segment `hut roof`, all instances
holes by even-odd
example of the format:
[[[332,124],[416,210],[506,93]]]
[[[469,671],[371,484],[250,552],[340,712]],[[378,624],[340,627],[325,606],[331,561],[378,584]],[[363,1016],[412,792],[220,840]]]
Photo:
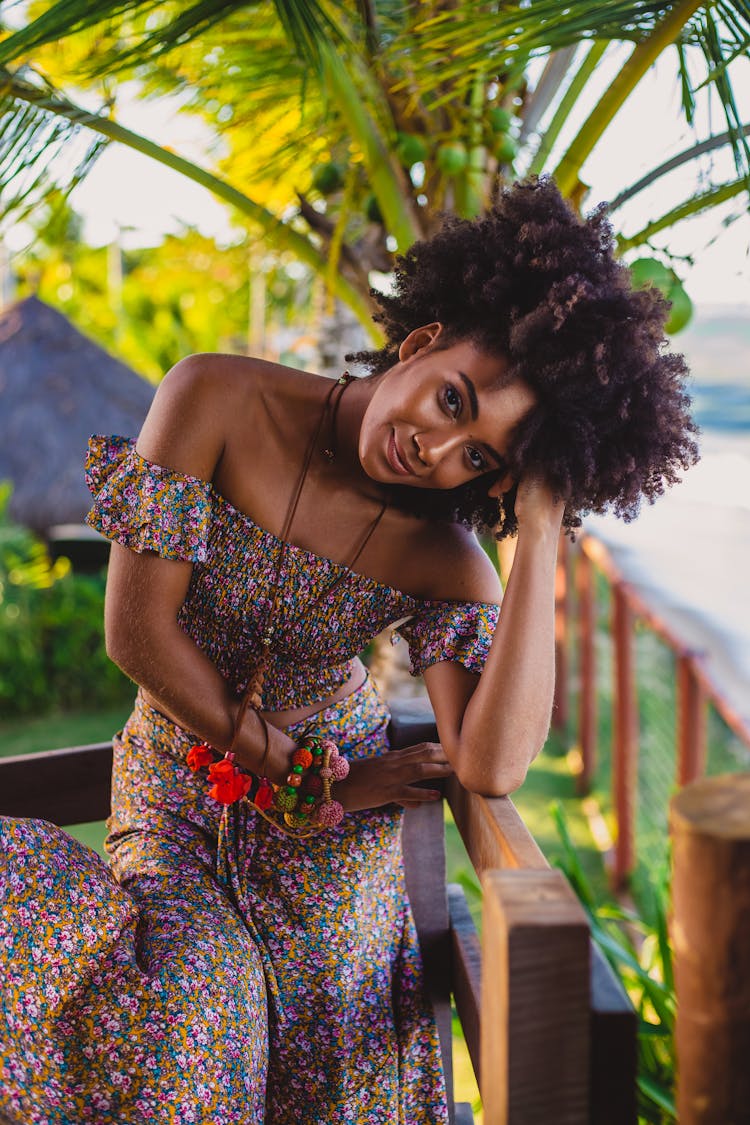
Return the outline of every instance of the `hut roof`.
[[[54,523],[81,523],[91,502],[84,480],[83,465],[88,437],[93,433],[138,434],[153,397],[155,387],[78,331],[63,315],[33,296],[7,308],[0,316],[0,480],[8,479],[14,484],[9,513],[14,520],[42,533]]]

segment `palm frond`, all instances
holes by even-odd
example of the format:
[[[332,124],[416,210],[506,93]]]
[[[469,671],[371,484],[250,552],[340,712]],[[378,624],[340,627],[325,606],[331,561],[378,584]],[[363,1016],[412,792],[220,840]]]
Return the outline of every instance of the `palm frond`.
[[[677,223],[716,206],[737,195],[747,187],[746,178],[743,176],[735,180],[696,194],[670,210],[659,218],[651,221],[640,231],[634,235],[617,237],[618,253],[624,253],[630,249],[646,244],[655,234],[672,227]]]
[[[106,137],[85,136],[80,123],[61,118],[43,106],[22,100],[15,95],[8,75],[0,71],[0,220],[22,220],[53,192],[66,197],[86,175],[108,143]],[[71,153],[76,156],[71,163]]]
[[[709,9],[703,13],[704,25],[702,44],[709,66],[709,72],[715,76],[711,83],[718,93],[726,119],[737,171],[740,176],[744,175],[750,189],[750,149],[742,130],[743,123],[739,112],[728,65],[729,59],[725,52],[728,45],[730,55],[734,53],[733,39],[727,37]],[[743,54],[748,54],[746,44]]]
[[[50,87],[37,85],[6,71],[1,71],[6,97],[11,97],[18,103],[17,112],[22,114],[26,105],[75,126],[86,128],[105,139],[117,141],[188,177],[231,205],[262,229],[267,244],[281,251],[288,251],[320,274],[325,274],[326,259],[315,243],[307,236],[225,180],[153,141],[122,126],[110,117],[94,113],[77,105]],[[336,295],[349,305],[365,326],[378,338],[378,330],[372,327],[371,310],[366,283],[358,286],[340,273],[336,279]],[[38,175],[42,175],[48,168],[46,164],[53,149],[45,145],[39,149]],[[13,121],[10,117],[5,124],[12,126]]]
[[[98,0],[94,5],[88,0],[59,0],[27,25],[0,42],[0,65],[6,65],[18,59],[27,57],[36,49],[81,31],[119,20],[147,17],[140,33],[133,29],[128,41],[116,42],[101,54],[92,73],[112,73],[156,60],[217,26],[234,13],[250,11],[261,4],[262,0],[197,0],[189,5],[168,6],[158,0]],[[317,69],[320,63],[320,48],[323,43],[340,39],[339,28],[319,0],[273,0],[280,20],[299,54],[308,64]]]
[[[704,154],[723,147],[730,141],[730,134],[726,132],[708,138],[677,154],[650,171],[636,182],[621,192],[609,202],[609,208],[611,213],[660,178],[684,164],[695,159]],[[750,125],[745,125],[742,130],[745,137],[750,136]]]

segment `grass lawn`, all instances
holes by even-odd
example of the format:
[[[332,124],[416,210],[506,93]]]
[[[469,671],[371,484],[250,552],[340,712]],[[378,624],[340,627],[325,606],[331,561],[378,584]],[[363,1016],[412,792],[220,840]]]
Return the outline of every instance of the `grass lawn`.
[[[0,756],[21,755],[38,751],[99,742],[111,739],[114,733],[121,729],[132,708],[131,703],[123,703],[120,707],[96,713],[56,713],[39,716],[31,716],[0,722]]]

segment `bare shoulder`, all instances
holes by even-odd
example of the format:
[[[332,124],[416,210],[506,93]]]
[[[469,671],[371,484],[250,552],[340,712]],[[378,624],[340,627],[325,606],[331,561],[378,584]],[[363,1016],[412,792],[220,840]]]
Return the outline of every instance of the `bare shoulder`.
[[[189,356],[179,361],[165,376],[160,384],[136,445],[142,456],[176,471],[211,479],[236,425],[237,418],[250,416],[260,401],[274,365],[261,360],[241,356],[206,353]]]
[[[425,572],[429,575],[430,597],[440,600],[480,601],[498,604],[502,601],[502,588],[495,568],[473,532],[459,524],[431,523],[424,535],[420,537],[420,552]]]

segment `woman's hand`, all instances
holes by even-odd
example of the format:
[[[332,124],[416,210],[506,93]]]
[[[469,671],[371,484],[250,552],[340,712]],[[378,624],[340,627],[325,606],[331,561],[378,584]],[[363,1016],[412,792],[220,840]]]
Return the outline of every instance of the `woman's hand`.
[[[440,798],[441,794],[437,789],[421,787],[418,783],[445,778],[453,772],[440,743],[421,743],[414,746],[369,758],[350,761],[350,771],[348,777],[334,786],[333,797],[341,803],[347,812],[373,808],[392,803],[411,807]]]
[[[519,529],[524,529],[558,533],[561,526],[566,502],[555,497],[548,485],[539,477],[525,476],[519,481],[514,507]]]

